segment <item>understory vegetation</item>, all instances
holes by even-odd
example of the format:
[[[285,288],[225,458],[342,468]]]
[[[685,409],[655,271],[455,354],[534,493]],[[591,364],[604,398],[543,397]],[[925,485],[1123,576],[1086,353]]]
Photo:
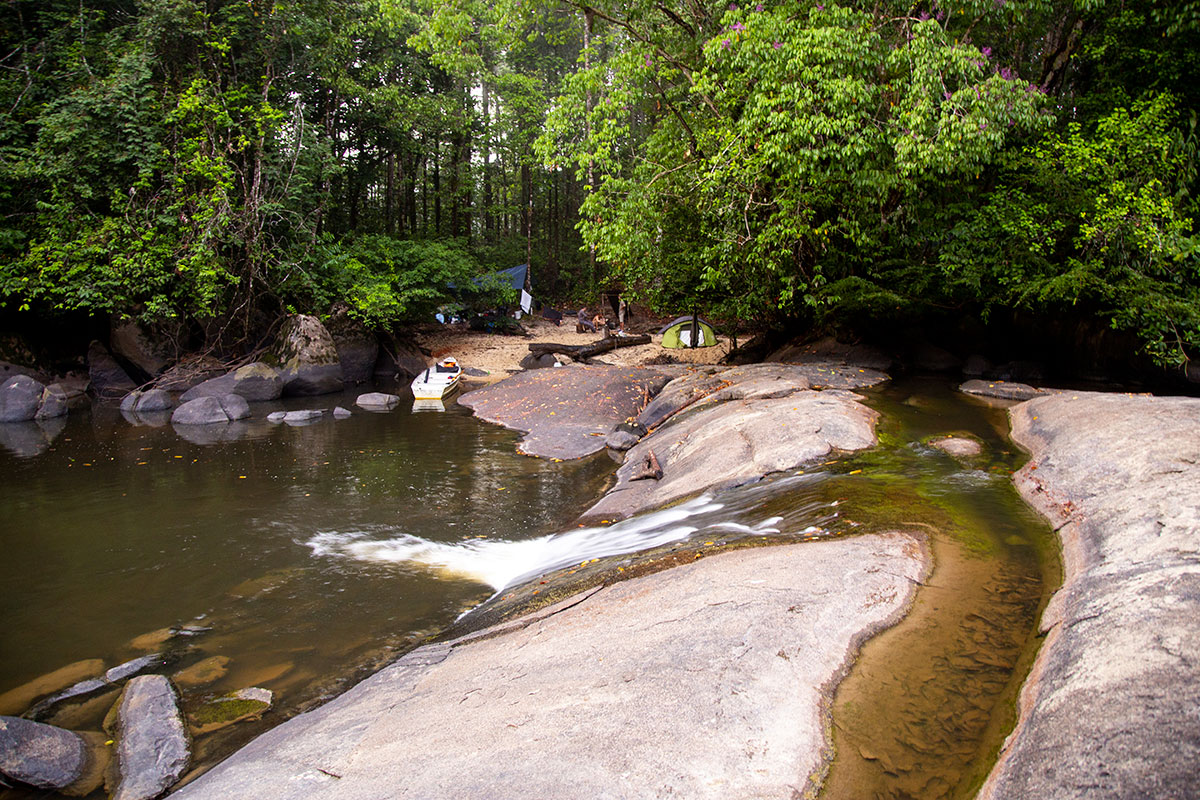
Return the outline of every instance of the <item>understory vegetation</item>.
[[[921,2],[634,0],[606,4],[549,0],[17,0],[0,8],[0,302],[9,313],[49,318],[67,312],[202,321],[212,337],[243,338],[257,313],[326,312],[336,302],[376,329],[425,318],[448,302],[511,302],[498,282],[478,284],[480,275],[528,262],[538,297],[578,301],[612,287],[667,313],[696,310],[752,326],[821,329],[923,324],[945,319],[1074,318],[1126,332],[1159,365],[1179,365],[1200,353],[1200,243],[1197,238],[1197,93],[1200,80],[1200,3],[1145,0],[925,0]]]

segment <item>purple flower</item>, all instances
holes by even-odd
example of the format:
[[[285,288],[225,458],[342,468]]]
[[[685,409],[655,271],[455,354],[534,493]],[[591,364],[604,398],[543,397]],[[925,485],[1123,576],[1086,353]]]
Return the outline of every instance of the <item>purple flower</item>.
[[[989,47],[983,47],[980,52],[986,58],[990,58],[992,54],[992,49]]]
[[[756,12],[761,12],[764,10],[763,5],[760,3],[756,5]]]
[[[922,11],[919,16],[919,20],[925,21],[930,19],[930,15],[926,11]]]
[[[1014,78],[1014,74],[1011,69],[1006,67],[999,70],[999,74],[1002,79],[1007,80],[1011,80]]]
[[[986,120],[980,123],[979,128],[980,130],[984,130],[987,128],[988,124]]]
[[[774,50],[775,49],[780,49],[782,46],[782,42],[777,41],[773,43]]]
[[[740,22],[736,22],[731,26],[731,30],[737,32],[745,30],[745,26]]]
[[[817,4],[815,8],[819,11],[824,11],[826,7],[822,4]]]
[[[950,100],[952,96],[951,91],[950,93],[948,90],[943,92],[943,96],[945,100]]]
[[[727,49],[730,47],[731,43],[729,39],[726,39],[722,40],[722,47],[723,49]]]
[[[945,15],[943,11],[939,10],[938,10],[935,15],[936,20],[941,21],[944,17]]]
[[[729,11],[737,11],[738,7],[736,3],[730,3],[728,7]]]

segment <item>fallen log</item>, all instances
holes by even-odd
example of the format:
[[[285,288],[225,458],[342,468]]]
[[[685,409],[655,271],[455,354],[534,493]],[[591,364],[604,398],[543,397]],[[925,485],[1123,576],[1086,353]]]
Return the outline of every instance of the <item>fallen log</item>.
[[[571,345],[555,343],[534,343],[527,346],[534,355],[557,354],[566,355],[576,361],[583,361],[594,356],[619,348],[647,344],[652,340],[649,333],[635,336],[609,336],[587,345]]]

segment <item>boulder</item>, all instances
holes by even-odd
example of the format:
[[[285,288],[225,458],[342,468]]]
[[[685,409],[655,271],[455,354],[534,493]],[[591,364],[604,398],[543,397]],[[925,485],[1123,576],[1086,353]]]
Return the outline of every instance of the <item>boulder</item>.
[[[233,386],[230,392],[244,398],[248,401],[257,402],[277,400],[282,394],[284,383],[280,373],[264,362],[254,362],[238,368],[232,372]]]
[[[310,424],[322,418],[324,414],[324,410],[318,409],[306,409],[294,411],[286,412],[282,420],[285,424],[296,426]]]
[[[144,391],[134,391],[124,397],[120,406],[122,411],[138,414],[147,414],[158,412],[169,411],[175,407],[174,399],[170,393],[161,389],[151,389]]]
[[[262,362],[254,362],[219,376],[211,378],[187,390],[181,397],[181,401],[186,402],[203,396],[220,396],[235,394],[251,402],[259,402],[276,400],[282,395],[284,382],[279,372],[269,365]]]
[[[559,363],[553,354],[546,353],[540,354],[529,353],[520,360],[519,365],[522,369],[532,369],[556,367]]]
[[[0,387],[0,423],[24,422],[34,419],[41,405],[45,388],[41,383],[26,375],[15,375],[6,380]]]
[[[147,326],[130,319],[114,320],[110,328],[110,342],[113,352],[152,378],[160,375],[177,360],[178,350],[170,334],[162,328]]]
[[[352,412],[341,406],[336,406],[332,412],[334,419],[345,419],[352,416]]]
[[[429,355],[410,339],[392,335],[380,348],[375,367],[375,376],[382,378],[395,378],[402,382],[410,381],[423,371],[429,364]]]
[[[398,405],[400,400],[399,396],[392,394],[375,392],[360,394],[356,400],[356,404],[361,408],[374,410],[383,409],[390,409]]]
[[[66,391],[58,384],[53,384],[44,388],[35,419],[52,419],[67,416],[69,408],[69,399]]]
[[[279,366],[279,372],[283,380],[283,393],[289,395],[318,395],[342,391],[343,386],[342,369],[336,347],[328,331],[316,317],[305,315],[295,315],[285,320],[270,356]]]
[[[187,769],[190,759],[190,747],[175,691],[166,677],[159,675],[146,675],[135,678],[128,683],[115,710],[115,719],[111,731],[116,741],[119,777],[112,795],[113,800],[150,800],[159,796],[177,782]]]
[[[215,698],[197,709],[191,715],[192,730],[197,734],[209,733],[240,721],[257,718],[270,709],[273,701],[273,693],[269,690],[258,687],[249,687]]]
[[[181,425],[205,425],[230,422],[248,417],[250,412],[246,400],[238,395],[227,394],[220,396],[203,396],[186,402],[176,408],[171,417],[171,423]]]
[[[82,777],[87,763],[87,747],[84,739],[75,733],[48,725],[16,717],[0,716],[0,773],[7,778],[39,789],[59,791],[66,789]]]
[[[116,684],[147,671],[166,665],[166,659],[160,654],[154,653],[136,658],[109,669],[105,672],[104,679],[112,684]]]
[[[123,397],[138,387],[124,369],[100,342],[92,341],[87,352],[87,362],[90,381],[90,390],[93,395],[102,399],[115,399]]]
[[[606,439],[605,444],[610,450],[625,451],[636,445],[647,432],[646,428],[635,422],[623,422],[616,426]]]
[[[373,375],[380,350],[378,339],[361,322],[349,316],[344,307],[336,310],[329,320],[326,326],[334,343],[341,366],[344,381],[349,384],[356,384],[370,381]]]
[[[965,377],[972,378],[980,378],[994,368],[992,362],[982,355],[976,354],[971,354],[966,360],[963,366],[962,373]]]

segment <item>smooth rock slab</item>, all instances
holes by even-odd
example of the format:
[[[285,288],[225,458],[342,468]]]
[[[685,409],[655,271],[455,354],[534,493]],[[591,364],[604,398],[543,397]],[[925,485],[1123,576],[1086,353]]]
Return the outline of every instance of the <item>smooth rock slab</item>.
[[[112,800],[149,800],[160,795],[177,782],[187,769],[190,758],[189,743],[175,692],[167,678],[160,675],[147,675],[134,678],[127,685],[118,705],[115,730],[116,750],[120,775]]]
[[[1014,440],[1031,452],[1031,460],[1014,477],[1021,494],[1056,526],[1063,548],[1064,582],[1043,613],[1042,629],[1049,632],[1021,695],[1019,721],[980,796],[984,798],[1054,798],[1058,800],[1109,798],[1191,798],[1200,796],[1200,447],[1200,399],[1067,392],[1026,402],[1010,410]]]
[[[171,423],[178,425],[207,425],[225,423],[246,418],[250,413],[247,401],[238,395],[232,394],[218,396],[202,396],[184,403],[176,408],[171,417]]]
[[[495,384],[468,393],[459,398],[459,404],[471,409],[481,418],[528,434],[519,445],[519,451],[530,455],[565,459],[580,458],[603,449],[608,435],[615,425],[638,413],[648,396],[653,397],[679,370],[640,367],[580,366],[569,369],[524,371]]]
[[[724,553],[663,572],[592,590],[493,631],[416,650],[327,705],[274,729],[172,796],[182,800],[250,798],[360,800],[390,798],[793,798],[814,787],[829,756],[826,702],[860,642],[900,617],[930,562],[920,539],[908,534],[885,534]]]
[[[86,765],[87,749],[84,740],[76,734],[56,727],[14,717],[0,716],[0,773],[8,778],[40,789],[63,790],[82,777]]]
[[[624,463],[617,471],[618,484],[583,515],[587,518],[619,519],[679,500],[705,490],[745,484],[772,473],[794,469],[807,462],[826,456],[833,450],[854,451],[875,445],[874,427],[878,414],[860,403],[853,393],[836,390],[820,391],[797,391],[781,398],[699,403],[670,420],[627,452]],[[634,480],[635,474],[652,451],[664,473],[661,481]]]

